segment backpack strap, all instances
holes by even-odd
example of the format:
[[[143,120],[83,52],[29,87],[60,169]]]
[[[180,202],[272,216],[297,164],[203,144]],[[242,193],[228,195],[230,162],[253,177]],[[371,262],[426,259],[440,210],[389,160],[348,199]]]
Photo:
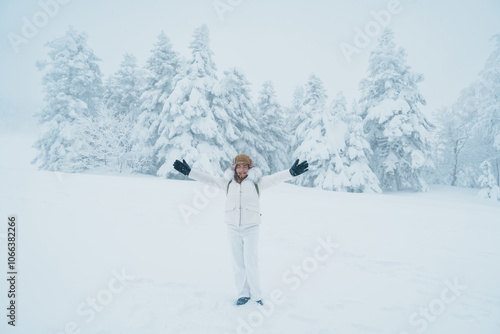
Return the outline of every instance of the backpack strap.
[[[260,198],[260,193],[259,188],[257,184],[258,183],[254,183],[255,188],[258,195]],[[230,180],[227,185],[226,194],[227,196],[229,188],[229,187],[231,183],[234,180]]]

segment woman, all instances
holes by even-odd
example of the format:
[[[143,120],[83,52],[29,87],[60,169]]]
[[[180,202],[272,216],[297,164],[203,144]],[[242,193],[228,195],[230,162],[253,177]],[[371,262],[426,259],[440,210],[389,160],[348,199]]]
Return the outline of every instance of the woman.
[[[240,154],[234,158],[232,166],[224,173],[224,177],[215,177],[190,168],[187,162],[176,160],[173,167],[178,171],[191,178],[223,189],[227,193],[225,208],[225,222],[228,227],[228,235],[232,253],[235,283],[238,291],[238,297],[236,305],[242,305],[252,299],[263,306],[262,293],[259,280],[258,259],[258,236],[261,219],[259,200],[260,190],[281,183],[301,174],[308,170],[307,160],[299,164],[298,158],[291,168],[262,178],[262,172],[254,164],[248,155]]]

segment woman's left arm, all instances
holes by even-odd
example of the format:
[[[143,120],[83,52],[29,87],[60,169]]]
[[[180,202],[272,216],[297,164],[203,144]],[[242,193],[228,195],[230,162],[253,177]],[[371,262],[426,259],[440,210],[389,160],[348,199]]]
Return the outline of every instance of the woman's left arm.
[[[303,161],[302,163],[298,164],[299,160],[297,159],[292,167],[288,170],[284,170],[268,176],[262,177],[259,183],[259,187],[263,189],[273,186],[291,179],[296,176],[308,171],[308,165],[307,161]]]
[[[274,174],[262,177],[258,184],[260,189],[265,189],[276,185],[291,179],[294,177],[291,175],[289,170],[284,170]]]

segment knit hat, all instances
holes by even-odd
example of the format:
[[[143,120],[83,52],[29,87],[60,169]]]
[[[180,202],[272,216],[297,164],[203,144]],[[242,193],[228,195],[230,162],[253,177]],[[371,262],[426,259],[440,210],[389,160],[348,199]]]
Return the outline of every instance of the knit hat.
[[[253,162],[248,155],[244,154],[239,154],[234,158],[233,165],[241,164],[245,164],[250,166],[248,167],[252,167],[254,166]]]

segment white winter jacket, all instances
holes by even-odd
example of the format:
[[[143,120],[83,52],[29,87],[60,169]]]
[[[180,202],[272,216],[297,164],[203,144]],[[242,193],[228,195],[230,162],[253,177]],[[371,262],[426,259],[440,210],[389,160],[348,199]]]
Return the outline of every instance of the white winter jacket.
[[[189,175],[190,178],[200,181],[221,189],[227,193],[225,208],[225,223],[238,226],[244,225],[261,224],[261,216],[259,200],[259,195],[255,186],[257,184],[259,191],[278,184],[293,178],[288,169],[268,176],[262,177],[262,172],[257,167],[249,168],[247,177],[240,184],[234,181],[234,171],[229,169],[224,173],[224,177],[214,176],[192,169]]]

